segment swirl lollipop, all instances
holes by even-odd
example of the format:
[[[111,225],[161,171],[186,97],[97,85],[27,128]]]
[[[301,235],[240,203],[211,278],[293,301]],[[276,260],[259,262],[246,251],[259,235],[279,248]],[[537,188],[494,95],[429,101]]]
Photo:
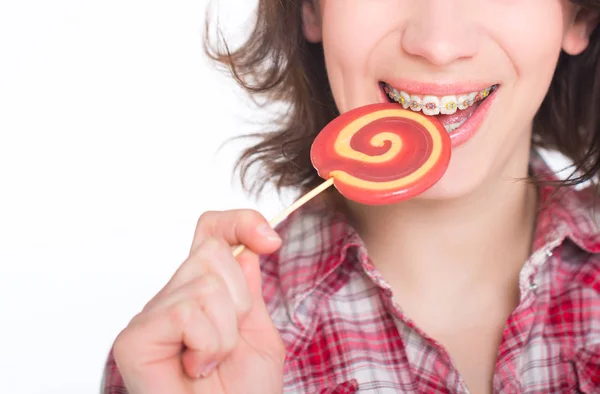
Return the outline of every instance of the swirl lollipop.
[[[423,192],[435,184],[444,174],[448,166],[451,153],[451,144],[450,139],[443,125],[435,118],[405,109],[393,103],[367,105],[344,113],[328,124],[319,134],[314,141],[311,148],[311,161],[320,176],[327,180],[309,192],[270,222],[271,226],[275,226],[292,212],[333,184],[343,196],[357,202],[370,205],[390,204],[411,198]],[[233,252],[237,256],[243,249],[242,245]]]
[[[311,148],[311,159],[321,178],[332,179],[339,192],[347,198],[360,203],[371,205],[390,204],[411,198],[423,192],[435,184],[446,171],[450,158],[451,148],[450,139],[443,125],[435,119],[390,103],[369,105],[344,113],[326,126],[316,138]]]

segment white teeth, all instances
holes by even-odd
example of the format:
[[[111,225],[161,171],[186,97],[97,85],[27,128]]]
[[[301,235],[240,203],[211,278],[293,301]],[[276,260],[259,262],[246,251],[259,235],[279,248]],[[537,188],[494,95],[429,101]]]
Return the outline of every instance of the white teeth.
[[[408,109],[409,108],[410,100],[410,95],[403,91],[401,91],[400,94],[400,96],[402,99],[401,103],[404,109]]]
[[[388,96],[389,96],[395,101],[399,103],[403,106],[404,110],[408,108],[410,103],[410,96],[405,92],[400,92],[396,89],[388,85],[386,85],[387,91]]]
[[[467,119],[465,119],[459,122],[445,125],[444,126],[447,132],[451,132],[457,129],[465,123]]]
[[[459,127],[460,127],[460,123],[453,123],[455,124],[444,125],[445,128],[448,133],[449,133],[455,130]]]
[[[417,112],[421,110],[422,106],[422,100],[420,96],[415,95],[411,95],[410,98],[409,105],[410,109]]]
[[[438,97],[434,96],[425,96],[423,99],[423,105],[422,110],[424,114],[429,116],[438,115],[440,112],[440,100]]]
[[[494,85],[486,88],[479,92],[474,92],[464,95],[457,96],[451,95],[441,97],[429,95],[422,97],[418,95],[410,95],[406,92],[398,90],[383,82],[383,88],[388,97],[392,100],[402,105],[404,109],[410,109],[416,112],[421,111],[426,115],[433,116],[440,114],[449,115],[454,114],[459,109],[464,110],[487,97],[498,85]]]
[[[458,105],[457,104],[458,101],[456,96],[445,96],[439,101],[441,102],[440,111],[441,114],[445,114],[447,115],[454,114],[457,110]]]
[[[477,92],[474,92],[467,95],[462,95],[458,97],[458,108],[462,110],[463,110],[473,105],[476,95],[477,97]]]

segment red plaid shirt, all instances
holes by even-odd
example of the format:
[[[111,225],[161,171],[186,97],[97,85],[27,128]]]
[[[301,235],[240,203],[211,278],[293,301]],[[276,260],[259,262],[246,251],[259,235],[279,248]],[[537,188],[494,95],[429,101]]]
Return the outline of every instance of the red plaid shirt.
[[[361,240],[341,215],[313,203],[294,213],[278,229],[284,241],[283,246],[276,254],[262,257],[264,295],[268,308],[287,348],[287,358],[284,375],[285,393],[469,393],[467,388],[446,350],[407,320],[394,304],[390,287],[381,277],[371,263]],[[520,276],[520,302],[507,321],[499,350],[493,381],[494,393],[600,393],[600,236],[600,231],[595,221],[594,203],[598,200],[591,188],[581,191],[571,190],[551,197],[552,188],[545,187],[540,190],[539,212],[532,254],[523,267]],[[127,393],[113,360],[109,355],[104,378],[103,394]],[[538,173],[548,168],[534,155],[532,168]]]

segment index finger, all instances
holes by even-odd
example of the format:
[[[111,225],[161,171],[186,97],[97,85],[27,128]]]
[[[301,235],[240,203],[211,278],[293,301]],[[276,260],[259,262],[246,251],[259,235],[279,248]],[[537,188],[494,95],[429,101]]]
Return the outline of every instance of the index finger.
[[[218,211],[208,211],[202,214],[198,222],[195,230],[194,237],[190,251],[190,255],[206,238],[223,238],[230,246],[244,245],[257,254],[273,252],[279,245],[281,240],[277,233],[273,230],[262,214],[255,210],[247,209],[236,209],[238,210]]]

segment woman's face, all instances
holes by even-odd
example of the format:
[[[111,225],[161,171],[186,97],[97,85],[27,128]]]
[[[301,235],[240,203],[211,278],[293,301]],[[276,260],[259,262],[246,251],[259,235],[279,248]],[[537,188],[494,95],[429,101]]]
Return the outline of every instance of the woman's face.
[[[567,0],[420,0],[416,1],[394,0],[306,0],[303,13],[305,35],[309,41],[323,43],[327,69],[333,94],[340,113],[363,105],[390,100],[384,91],[390,91],[410,109],[411,102],[415,109],[437,115],[449,132],[453,143],[453,152],[449,168],[441,180],[420,197],[440,199],[461,197],[499,180],[524,176],[529,153],[533,118],[547,92],[562,48],[572,54],[580,53],[587,46],[590,23],[580,10]],[[492,92],[483,101],[488,89]]]

